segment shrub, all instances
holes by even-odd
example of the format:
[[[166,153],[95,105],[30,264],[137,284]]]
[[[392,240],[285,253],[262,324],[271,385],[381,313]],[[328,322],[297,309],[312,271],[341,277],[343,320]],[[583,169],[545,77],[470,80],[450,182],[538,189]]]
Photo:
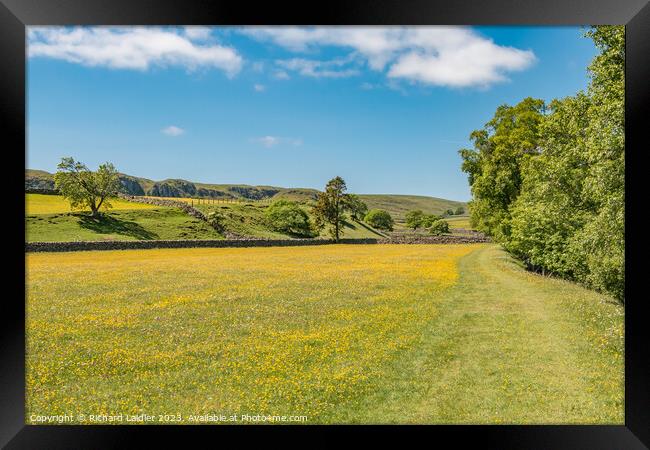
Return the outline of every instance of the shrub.
[[[221,232],[226,228],[224,223],[226,218],[223,213],[217,211],[213,211],[206,214],[207,222],[216,230]]]
[[[265,213],[266,220],[269,227],[275,231],[302,236],[310,236],[312,232],[308,214],[295,202],[284,200],[278,200],[268,207]]]
[[[421,227],[424,228],[428,228],[432,226],[435,222],[440,220],[441,218],[442,217],[438,216],[430,214],[431,215],[424,215],[421,221]]]
[[[413,210],[407,212],[405,217],[406,219],[406,226],[415,230],[420,227],[422,227],[422,222],[425,215],[424,215],[423,211],[419,210]]]
[[[461,215],[465,213],[465,211],[464,207],[460,206],[458,207],[457,207],[455,211],[455,215]]]
[[[449,225],[446,221],[442,220],[435,220],[428,229],[429,233],[435,235],[441,235],[447,233],[449,233]]]
[[[394,223],[392,218],[388,212],[384,210],[374,209],[369,211],[365,218],[365,222],[377,229],[383,230],[392,231]]]

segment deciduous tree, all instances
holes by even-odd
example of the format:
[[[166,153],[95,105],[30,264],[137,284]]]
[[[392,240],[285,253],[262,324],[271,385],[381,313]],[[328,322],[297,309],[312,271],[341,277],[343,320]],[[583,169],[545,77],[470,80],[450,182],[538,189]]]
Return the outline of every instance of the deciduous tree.
[[[422,226],[422,221],[424,217],[424,214],[422,210],[413,210],[407,212],[405,216],[406,222],[406,226],[414,230]]]
[[[64,157],[58,165],[58,169],[54,177],[56,189],[70,202],[72,208],[90,208],[92,216],[97,216],[100,212],[100,208],[111,208],[109,199],[117,194],[120,184],[117,171],[112,163],[105,163],[99,166],[98,170],[94,172],[89,170],[83,163],[76,161],[71,157]]]
[[[358,195],[354,194],[347,194],[346,201],[346,209],[350,211],[351,217],[354,221],[361,221],[366,214],[368,210],[367,204],[360,199]]]
[[[341,177],[337,176],[329,181],[326,186],[324,192],[319,193],[316,204],[313,209],[315,220],[315,225],[319,230],[328,225],[330,234],[335,241],[338,242],[342,233],[342,227],[345,215],[344,213],[347,206],[347,197],[346,193],[347,187],[345,182]]]

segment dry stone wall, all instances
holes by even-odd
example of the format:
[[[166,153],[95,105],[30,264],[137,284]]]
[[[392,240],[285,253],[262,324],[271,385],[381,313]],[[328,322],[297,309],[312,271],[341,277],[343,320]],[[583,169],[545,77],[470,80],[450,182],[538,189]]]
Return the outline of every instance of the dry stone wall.
[[[32,242],[24,244],[26,252],[64,252],[71,251],[104,250],[148,249],[159,248],[198,248],[253,247],[298,246],[333,244],[333,241],[321,239],[225,239],[223,240],[148,240],[126,241],[89,241],[67,242]],[[340,243],[371,244],[377,244],[377,239],[343,239]]]
[[[223,240],[148,240],[126,241],[90,241],[68,242],[30,242],[25,244],[25,252],[58,252],[100,250],[152,249],[157,248],[213,248],[236,247],[265,247],[322,245],[334,244],[334,241],[325,239],[225,239]],[[341,239],[339,244],[460,244],[467,243],[488,242],[484,239],[480,240],[459,236],[433,236],[413,239]]]

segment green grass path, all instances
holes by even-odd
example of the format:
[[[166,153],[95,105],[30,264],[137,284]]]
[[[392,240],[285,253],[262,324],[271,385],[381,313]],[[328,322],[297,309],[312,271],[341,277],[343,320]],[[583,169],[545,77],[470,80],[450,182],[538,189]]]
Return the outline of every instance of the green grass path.
[[[571,283],[525,272],[498,246],[490,245],[481,247],[460,260],[460,281],[437,307],[439,311],[423,334],[420,344],[403,355],[381,381],[375,393],[347,409],[343,409],[335,421],[373,423],[623,423],[623,308],[611,299]]]

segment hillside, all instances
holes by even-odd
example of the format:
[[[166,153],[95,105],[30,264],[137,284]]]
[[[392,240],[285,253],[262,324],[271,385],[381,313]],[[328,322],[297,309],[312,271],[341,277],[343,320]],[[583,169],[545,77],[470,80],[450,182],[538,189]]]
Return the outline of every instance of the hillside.
[[[25,191],[41,190],[45,190],[45,191],[54,189],[54,176],[50,173],[42,170],[26,169],[25,174]]]
[[[432,197],[411,195],[373,194],[362,194],[358,196],[367,204],[369,209],[383,209],[389,212],[396,222],[404,222],[406,212],[413,210],[421,210],[428,214],[442,215],[448,208],[454,210],[459,206],[463,206],[467,211],[467,203]]]
[[[216,184],[198,183],[180,179],[168,179],[160,181],[156,181],[120,173],[120,180],[122,184],[122,192],[129,195],[180,198],[199,198],[255,200],[273,200],[282,198],[297,201],[307,201],[315,199],[319,191],[311,188],[288,188],[272,186],[260,186],[229,184]],[[465,202],[460,202],[432,197],[408,195],[376,194],[361,194],[360,196],[370,209],[377,208],[387,210],[397,222],[403,222],[405,213],[410,210],[420,209],[429,214],[441,214],[448,209],[454,209],[459,206],[466,206]],[[54,190],[53,174],[40,170],[26,169],[25,186],[26,191],[35,190]]]
[[[169,179],[157,181],[125,174],[120,174],[120,180],[122,184],[122,192],[129,195],[182,198],[184,197],[226,199],[235,199],[254,200],[286,198],[293,200],[304,200],[315,199],[318,191],[314,189],[302,188],[287,188],[271,186],[258,186],[231,184],[217,184],[197,183],[181,179]],[[25,175],[25,190],[54,190],[54,175],[42,170],[27,169]]]
[[[26,207],[26,238],[27,242],[116,240],[185,239],[222,239],[223,234],[212,229],[206,222],[190,216],[178,208],[153,205],[127,201],[122,199],[111,199],[112,209],[104,209],[104,214],[96,218],[89,217],[86,210],[71,210],[68,201],[58,195],[46,195],[35,193],[29,193],[25,195]],[[224,228],[226,232],[249,237],[273,239],[285,239],[292,236],[274,231],[266,223],[264,212],[269,205],[257,202],[230,202],[232,203],[196,204],[197,208],[206,213],[217,210],[224,218]],[[343,227],[344,238],[381,238],[385,235],[364,224],[346,220]],[[324,229],[320,237],[328,238]],[[304,210],[309,213],[309,206],[303,205]]]

